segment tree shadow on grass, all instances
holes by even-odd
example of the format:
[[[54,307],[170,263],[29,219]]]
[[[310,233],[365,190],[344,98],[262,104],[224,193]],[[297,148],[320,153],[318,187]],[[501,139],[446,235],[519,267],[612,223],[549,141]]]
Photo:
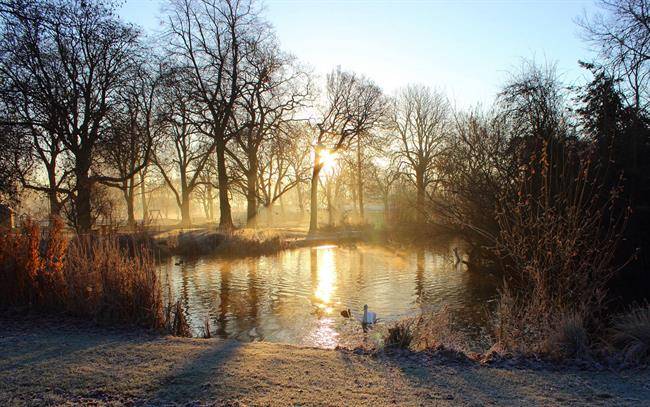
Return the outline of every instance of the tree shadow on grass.
[[[532,404],[530,405],[568,403],[589,404],[593,402],[607,402],[615,405],[639,398],[644,399],[650,396],[650,390],[643,390],[638,384],[630,383],[609,372],[584,371],[568,368],[562,371],[551,370],[542,368],[534,369],[513,367],[511,368],[484,366],[472,361],[437,360],[419,361],[417,352],[400,357],[385,357],[385,362],[400,370],[410,383],[415,387],[435,387],[442,399],[452,400],[456,403],[512,405]]]
[[[219,400],[222,395],[222,386],[225,375],[224,365],[236,355],[243,344],[236,340],[213,341],[213,345],[201,352],[195,357],[170,371],[168,375],[160,380],[159,388],[152,395],[151,400],[157,403],[178,403],[182,405],[197,400]]]
[[[74,354],[80,353],[92,349],[106,349],[115,348],[135,340],[140,343],[157,340],[158,336],[139,328],[128,331],[124,329],[116,330],[99,327],[91,323],[72,320],[58,325],[39,319],[18,323],[7,324],[8,329],[0,334],[0,374],[19,368],[28,368],[32,365],[39,364],[44,364],[51,360],[66,360],[72,358]],[[88,334],[89,330],[93,334]]]

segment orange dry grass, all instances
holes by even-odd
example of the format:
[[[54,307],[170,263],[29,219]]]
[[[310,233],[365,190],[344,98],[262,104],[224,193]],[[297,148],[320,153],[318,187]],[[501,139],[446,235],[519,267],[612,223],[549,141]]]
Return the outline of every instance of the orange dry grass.
[[[135,324],[145,327],[162,330],[167,326],[158,276],[150,253],[143,248],[121,249],[117,240],[112,237],[79,237],[70,241],[66,238],[60,221],[54,221],[48,231],[41,231],[35,223],[27,221],[18,232],[7,230],[0,231],[0,309],[19,307],[37,311],[63,312],[105,323]]]
[[[113,238],[95,239],[84,237],[75,241],[68,250],[65,270],[66,292],[66,309],[73,314],[92,318],[100,322],[126,322],[161,330],[165,325],[160,283],[149,251],[137,249],[134,256],[129,256],[125,250],[120,249],[118,242]]]
[[[7,229],[0,231],[0,307],[4,308],[8,306],[26,306],[30,308],[57,308],[62,305],[65,288],[64,270],[64,257],[69,242],[63,237],[61,221],[55,221],[49,231],[42,236],[39,227],[31,221],[27,221],[19,232],[14,233]]]

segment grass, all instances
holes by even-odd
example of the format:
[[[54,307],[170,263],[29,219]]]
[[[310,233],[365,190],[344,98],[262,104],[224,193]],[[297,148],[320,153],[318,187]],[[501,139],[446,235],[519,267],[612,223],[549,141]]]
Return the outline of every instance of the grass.
[[[169,331],[186,337],[189,330],[182,314],[178,312],[179,307],[164,306],[160,282],[151,253],[147,248],[133,245],[127,248],[122,247],[117,237],[78,236],[68,240],[60,221],[55,220],[49,230],[41,230],[34,222],[26,221],[18,231],[0,230],[0,309],[22,309],[32,312],[59,312],[105,324],[116,324],[135,325],[159,331]]]
[[[627,312],[615,317],[612,326],[612,341],[615,347],[623,353],[626,362],[639,363],[647,360],[650,356],[650,303],[645,305],[633,308]]]
[[[201,231],[184,232],[170,238],[167,244],[171,251],[176,254],[188,256],[217,254],[222,256],[235,257],[256,256],[274,254],[289,247],[287,242],[282,239],[280,235],[275,232],[251,229],[241,229],[225,233]]]
[[[225,238],[217,248],[217,253],[230,256],[256,256],[276,253],[287,248],[287,244],[277,233],[270,231],[263,231],[252,229],[240,229],[225,235]]]
[[[384,340],[385,347],[407,349],[418,351],[443,347],[457,351],[465,352],[468,351],[468,341],[464,334],[454,328],[451,313],[447,305],[436,311],[430,311],[422,313],[416,317],[403,319],[390,326]]]

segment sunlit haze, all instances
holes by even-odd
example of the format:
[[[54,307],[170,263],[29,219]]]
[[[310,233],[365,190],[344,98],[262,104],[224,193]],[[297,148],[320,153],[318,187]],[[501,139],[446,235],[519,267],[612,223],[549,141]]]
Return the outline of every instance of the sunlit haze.
[[[650,71],[650,0],[0,0],[0,405],[308,405],[313,406],[650,405]]]

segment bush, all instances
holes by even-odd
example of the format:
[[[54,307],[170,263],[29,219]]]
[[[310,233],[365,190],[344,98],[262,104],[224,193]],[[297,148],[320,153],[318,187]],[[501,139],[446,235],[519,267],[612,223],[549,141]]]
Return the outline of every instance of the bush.
[[[185,316],[181,301],[179,300],[172,304],[170,303],[167,308],[166,314],[167,328],[168,332],[175,336],[188,337],[192,337],[189,325]]]
[[[250,229],[240,229],[227,234],[216,250],[216,253],[228,256],[256,256],[276,253],[286,248],[287,244],[278,234],[273,232]]]
[[[392,326],[388,328],[388,332],[384,340],[385,346],[395,348],[406,349],[410,348],[413,338],[412,325],[413,321],[411,318],[406,320],[398,321]]]
[[[225,234],[214,232],[190,232],[182,233],[169,240],[168,244],[170,248],[174,253],[187,256],[217,254],[223,256],[231,256],[235,257],[246,256],[256,256],[276,253],[288,247],[287,243],[277,234],[269,231],[260,231],[252,229],[240,229]]]
[[[555,332],[552,333],[546,344],[544,351],[545,354],[548,354],[560,359],[570,358],[579,359],[583,359],[589,356],[589,342],[587,332],[584,326],[584,321],[583,317],[577,314],[570,314],[565,317],[560,319],[556,325]]]
[[[90,318],[102,323],[130,323],[159,330],[165,327],[165,321],[163,313],[163,302],[160,284],[155,266],[149,251],[138,247],[131,257],[126,249],[121,249],[117,240],[113,238],[78,237],[71,243],[67,253],[64,271],[66,284],[65,289],[66,302],[65,310],[75,315]]]
[[[498,313],[499,323],[497,337],[501,346],[507,350],[528,353],[545,353],[552,337],[575,336],[570,342],[579,337],[584,326],[594,332],[601,328],[603,305],[608,285],[618,269],[614,262],[617,246],[627,221],[628,210],[621,205],[619,187],[609,188],[603,181],[602,171],[590,159],[590,153],[576,151],[566,142],[551,140],[544,142],[537,154],[532,157],[516,193],[505,196],[501,201],[498,216],[500,234],[497,243],[497,251],[506,267],[507,283],[502,290]],[[580,324],[568,324],[572,320]]]
[[[19,231],[15,232],[9,229],[0,229],[0,308],[4,308],[17,306],[38,309],[61,308],[65,300],[65,256],[68,244],[67,240],[64,236],[62,223],[57,220],[53,220],[51,229],[42,235],[37,223],[27,220]]]
[[[634,308],[627,312],[614,318],[612,329],[612,339],[614,346],[623,352],[627,362],[640,362],[646,360],[650,355],[650,304],[645,304],[647,305]]]
[[[436,311],[423,312],[417,317],[404,319],[395,323],[393,326],[389,327],[388,332],[383,341],[387,347],[395,347],[405,349],[409,349],[417,351],[436,348],[440,346],[459,351],[466,351],[468,342],[464,334],[453,327],[451,315],[448,306],[444,306]]]

